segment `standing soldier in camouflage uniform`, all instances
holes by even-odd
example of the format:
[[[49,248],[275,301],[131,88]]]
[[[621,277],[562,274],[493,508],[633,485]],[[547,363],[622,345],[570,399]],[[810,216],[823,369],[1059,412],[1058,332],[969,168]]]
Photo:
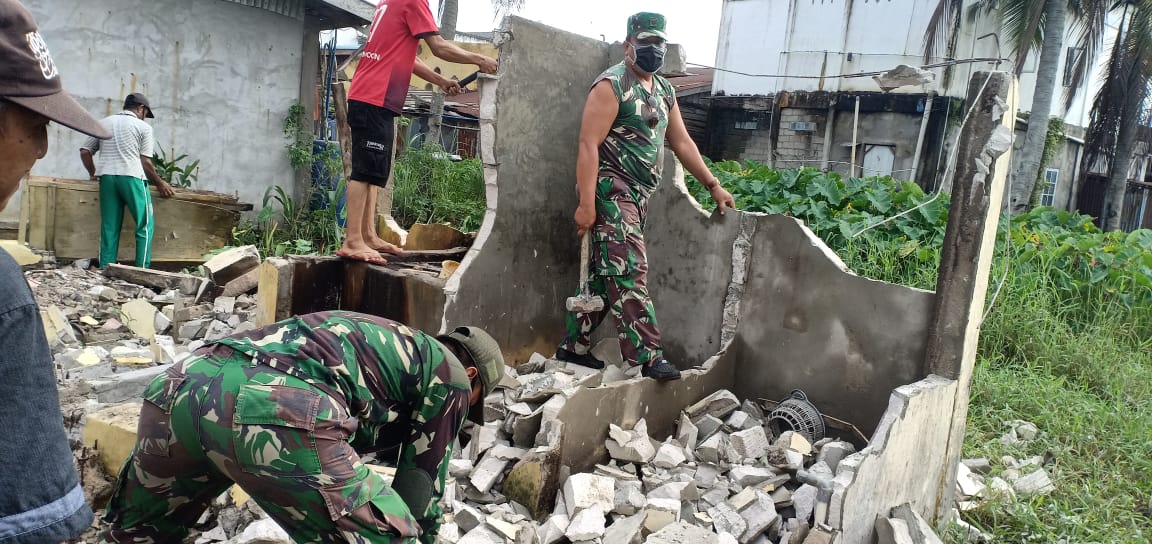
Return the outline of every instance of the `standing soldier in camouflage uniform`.
[[[679,379],[679,369],[663,358],[657,321],[646,284],[648,270],[643,234],[647,202],[661,178],[662,152],[665,139],[687,169],[708,188],[721,213],[735,205],[732,198],[706,166],[683,121],[672,84],[655,73],[662,67],[666,48],[665,17],[656,13],[639,13],[629,18],[624,61],[601,74],[593,85],[584,110],[577,167],[579,205],[574,217],[580,235],[590,231],[592,239],[590,290],[607,299],[608,309],[592,314],[568,314],[567,335],[556,354],[560,360],[599,369],[605,364],[590,354],[590,335],[610,310],[617,323],[622,356],[629,365],[642,365],[642,375],[659,380]]]
[[[102,536],[111,543],[180,543],[213,499],[236,482],[298,543],[434,543],[442,512],[438,504],[443,494],[452,445],[466,418],[482,423],[482,398],[501,384],[504,363],[497,343],[483,330],[466,326],[436,338],[389,320],[345,312],[325,312],[298,317],[210,344],[154,380],[145,390],[136,446],[120,474],[104,520],[111,524]],[[400,446],[396,477],[391,486],[361,461],[360,454],[392,448]]]

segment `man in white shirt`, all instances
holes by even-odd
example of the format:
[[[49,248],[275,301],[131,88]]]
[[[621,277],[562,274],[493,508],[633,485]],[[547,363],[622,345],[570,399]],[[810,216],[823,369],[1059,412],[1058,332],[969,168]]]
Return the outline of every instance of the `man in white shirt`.
[[[81,159],[92,180],[99,180],[101,221],[99,262],[102,268],[116,263],[125,206],[135,221],[136,255],[135,265],[144,269],[150,266],[154,224],[152,202],[145,176],[155,185],[161,198],[171,198],[174,194],[173,188],[158,175],[152,163],[154,140],[151,126],[144,122],[144,118],[154,118],[148,99],[141,93],[132,93],[125,98],[124,111],[101,120],[101,124],[114,136],[103,141],[94,137],[87,140],[80,150]],[[93,157],[98,151],[100,155],[95,162]]]

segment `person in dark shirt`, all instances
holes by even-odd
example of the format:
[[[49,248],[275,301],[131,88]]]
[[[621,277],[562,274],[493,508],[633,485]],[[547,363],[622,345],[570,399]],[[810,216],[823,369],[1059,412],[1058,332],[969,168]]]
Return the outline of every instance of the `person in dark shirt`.
[[[181,542],[215,497],[236,483],[297,542],[435,543],[452,446],[466,418],[483,424],[483,399],[505,381],[503,356],[492,337],[476,327],[459,327],[448,334],[435,337],[390,320],[351,312],[322,312],[295,317],[257,330],[233,335],[201,349],[154,380],[145,390],[136,446],[121,471],[105,518],[110,524],[103,538],[116,544]],[[390,450],[399,446],[396,477],[390,485],[361,460],[360,454]]]
[[[20,267],[6,252],[0,250],[0,427],[5,434],[0,446],[0,544],[35,544],[59,542],[77,537],[91,526],[93,515],[81,488],[61,416],[52,359],[38,308]],[[44,156],[48,147],[47,125],[53,121],[88,135],[103,138],[110,136],[92,116],[63,90],[57,68],[31,14],[16,0],[0,0],[0,91],[0,212],[5,208],[36,161]]]

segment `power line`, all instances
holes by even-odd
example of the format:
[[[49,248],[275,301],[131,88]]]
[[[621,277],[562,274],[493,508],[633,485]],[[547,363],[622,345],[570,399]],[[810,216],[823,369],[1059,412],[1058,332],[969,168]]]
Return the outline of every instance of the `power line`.
[[[749,77],[768,78],[811,79],[829,79],[870,77],[885,74],[889,70],[832,75],[796,75],[774,74],[755,74],[695,63],[685,63],[690,66],[712,69],[716,71]],[[985,62],[998,65],[1009,60],[995,57],[981,57],[968,59],[955,59],[938,63],[927,64],[919,67],[921,69],[930,69],[965,64]]]

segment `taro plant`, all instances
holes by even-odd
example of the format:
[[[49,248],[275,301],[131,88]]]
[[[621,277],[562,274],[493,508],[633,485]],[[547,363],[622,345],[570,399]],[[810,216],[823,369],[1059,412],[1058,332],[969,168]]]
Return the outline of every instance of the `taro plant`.
[[[176,155],[174,149],[170,154],[166,154],[162,146],[158,146],[158,151],[154,154],[152,161],[158,175],[173,187],[180,188],[190,188],[198,179],[200,161],[196,160],[186,164],[180,164],[188,159],[188,155],[184,154]]]

